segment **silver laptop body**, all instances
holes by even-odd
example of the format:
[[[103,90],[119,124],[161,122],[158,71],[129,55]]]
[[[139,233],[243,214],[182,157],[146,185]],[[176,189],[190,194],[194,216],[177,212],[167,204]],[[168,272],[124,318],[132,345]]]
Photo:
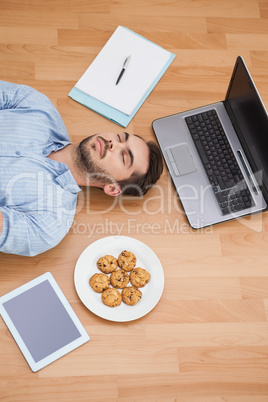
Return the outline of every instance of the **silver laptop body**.
[[[220,102],[155,120],[152,124],[153,129],[162,152],[169,172],[190,225],[196,229],[259,212],[267,209],[268,193],[268,120],[267,112],[246,66],[242,58],[238,56],[227,92],[225,100]],[[217,189],[212,183],[204,166],[202,155],[196,146],[192,136],[186,123],[188,117],[211,111],[216,111],[229,142],[237,163],[240,168],[245,181],[252,198],[251,206],[237,212],[235,207],[227,213],[223,213],[219,205]],[[232,201],[232,191],[230,189],[226,199],[229,205]]]

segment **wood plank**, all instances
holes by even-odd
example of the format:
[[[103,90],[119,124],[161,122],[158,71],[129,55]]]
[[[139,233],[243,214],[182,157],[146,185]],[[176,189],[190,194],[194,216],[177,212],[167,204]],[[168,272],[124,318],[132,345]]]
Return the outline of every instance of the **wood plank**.
[[[268,48],[268,34],[264,35],[265,34],[247,34],[247,44],[244,43],[245,39],[244,35],[240,34],[226,34],[227,47],[230,49],[235,48],[237,48],[243,44],[243,47],[247,47],[249,49],[253,49],[254,51],[259,50],[267,50]],[[268,19],[267,21],[267,26],[268,24]]]
[[[253,19],[251,15],[250,18],[242,18],[238,17],[234,18],[222,18],[224,17],[216,18],[207,18],[207,22],[208,32],[211,33],[217,32],[217,33],[221,32],[225,34],[234,34],[249,35],[247,34],[257,35],[255,34],[263,35],[268,33],[268,21],[264,18],[262,19],[258,18],[254,18]]]
[[[250,0],[244,0],[246,1],[239,0],[233,1],[229,0],[222,2],[207,2],[203,0],[196,2],[190,2],[186,0],[183,0],[179,2],[163,2],[159,0],[153,2],[153,8],[151,0],[136,0],[134,9],[129,2],[124,2],[124,0],[120,0],[111,6],[111,12],[122,15],[132,13],[132,15],[162,15],[167,17],[173,15],[182,16],[221,16],[230,17],[239,15],[241,19],[249,17],[260,17],[258,2]]]
[[[249,277],[245,278],[240,278],[242,296],[243,298],[258,299],[268,299],[268,278],[264,277]]]
[[[0,26],[0,42],[4,44],[8,43],[15,44],[22,44],[22,45],[26,44],[53,45],[57,45],[57,28],[52,28],[48,29],[45,27],[34,27],[36,26],[28,27],[24,27],[16,26],[18,27],[8,26]]]

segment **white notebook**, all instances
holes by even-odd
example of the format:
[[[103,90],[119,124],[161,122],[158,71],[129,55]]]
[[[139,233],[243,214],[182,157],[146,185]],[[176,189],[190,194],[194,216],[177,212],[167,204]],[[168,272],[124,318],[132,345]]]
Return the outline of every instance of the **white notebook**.
[[[150,87],[170,60],[171,53],[159,46],[145,39],[131,31],[123,27],[119,26],[83,75],[76,84],[75,88],[86,94],[127,115],[131,115]],[[122,69],[124,61],[129,56],[131,56],[130,61],[118,85],[115,84]]]

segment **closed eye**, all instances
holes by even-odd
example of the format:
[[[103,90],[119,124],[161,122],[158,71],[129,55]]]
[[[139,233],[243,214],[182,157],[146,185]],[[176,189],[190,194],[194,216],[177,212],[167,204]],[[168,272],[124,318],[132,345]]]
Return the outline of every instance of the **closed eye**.
[[[134,159],[133,154],[131,150],[127,148],[126,150],[122,152],[122,157],[124,165],[125,164],[127,164],[127,167],[130,168],[133,164]]]
[[[129,134],[125,132],[121,134],[124,134],[124,139],[123,137],[124,142],[127,142],[129,137]],[[117,135],[119,142],[122,142],[122,139],[120,135],[118,133]]]
[[[133,165],[133,161],[134,159],[132,151],[128,148],[124,151],[122,153],[122,159],[124,166],[126,162],[126,156],[129,160],[128,166],[129,168]],[[126,132],[124,132],[124,137],[123,141],[122,140],[121,136],[118,134],[117,133],[118,141],[121,142],[127,142],[129,138],[129,134]],[[125,154],[126,152],[126,155]]]

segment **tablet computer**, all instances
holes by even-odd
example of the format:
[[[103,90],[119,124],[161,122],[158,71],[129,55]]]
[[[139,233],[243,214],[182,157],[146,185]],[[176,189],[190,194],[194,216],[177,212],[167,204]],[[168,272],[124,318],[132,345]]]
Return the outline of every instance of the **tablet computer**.
[[[88,341],[90,338],[50,272],[48,272],[14,290],[0,298],[0,313],[15,340],[32,370],[37,371]]]

